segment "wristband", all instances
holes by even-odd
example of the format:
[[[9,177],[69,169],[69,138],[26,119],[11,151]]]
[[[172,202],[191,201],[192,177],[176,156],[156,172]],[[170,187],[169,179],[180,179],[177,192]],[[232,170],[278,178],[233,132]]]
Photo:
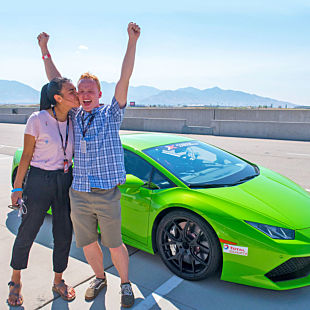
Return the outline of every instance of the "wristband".
[[[14,192],[20,191],[23,191],[23,189],[21,188],[16,188],[11,190],[12,194]]]
[[[42,59],[45,60],[52,57],[51,56],[50,54],[46,54],[42,56]]]

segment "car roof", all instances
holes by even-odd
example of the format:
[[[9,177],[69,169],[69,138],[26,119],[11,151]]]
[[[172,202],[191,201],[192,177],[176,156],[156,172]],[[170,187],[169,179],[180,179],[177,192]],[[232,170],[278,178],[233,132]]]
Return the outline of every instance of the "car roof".
[[[136,133],[134,134],[121,134],[120,137],[123,145],[126,146],[131,147],[138,150],[141,150],[162,145],[175,143],[194,140],[193,139],[182,136],[175,135],[162,133]]]

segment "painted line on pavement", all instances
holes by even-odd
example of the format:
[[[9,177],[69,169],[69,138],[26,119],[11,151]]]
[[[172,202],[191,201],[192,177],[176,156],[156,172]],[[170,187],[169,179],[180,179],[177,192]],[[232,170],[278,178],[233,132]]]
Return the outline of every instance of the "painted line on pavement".
[[[165,282],[152,293],[149,295],[141,302],[136,306],[132,309],[141,310],[146,310],[151,308],[161,300],[166,298],[163,297],[183,282],[183,279],[180,278],[176,276],[172,276],[170,279]],[[171,304],[171,309],[177,309],[172,303]],[[168,300],[165,301],[169,302]]]
[[[9,148],[13,148],[17,149],[20,147],[16,146],[2,145],[0,145],[0,147],[5,148],[3,147]]]
[[[3,159],[7,159],[13,157],[8,155],[6,156],[7,155],[2,155],[0,158],[0,160]],[[3,158],[3,156],[4,156],[4,157]]]
[[[305,156],[310,157],[310,154],[300,153],[286,153],[289,155],[303,156]]]

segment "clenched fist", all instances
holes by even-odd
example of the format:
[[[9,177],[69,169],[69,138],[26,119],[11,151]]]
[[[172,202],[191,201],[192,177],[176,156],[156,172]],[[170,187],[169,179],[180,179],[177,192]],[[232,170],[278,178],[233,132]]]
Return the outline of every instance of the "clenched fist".
[[[48,41],[49,39],[49,35],[47,33],[43,32],[39,34],[37,38],[38,39],[38,43],[41,49],[44,48],[48,47],[47,46]]]
[[[128,31],[129,38],[130,40],[134,40],[137,41],[140,35],[140,28],[136,23],[130,22],[128,25],[127,31]]]

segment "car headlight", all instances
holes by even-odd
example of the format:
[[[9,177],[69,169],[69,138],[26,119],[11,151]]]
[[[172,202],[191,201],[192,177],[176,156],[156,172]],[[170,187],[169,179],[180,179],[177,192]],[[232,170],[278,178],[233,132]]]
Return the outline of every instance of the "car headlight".
[[[257,229],[265,234],[271,238],[274,239],[294,240],[295,238],[295,232],[294,230],[280,227],[269,225],[253,222],[248,221],[244,221],[253,227]]]

